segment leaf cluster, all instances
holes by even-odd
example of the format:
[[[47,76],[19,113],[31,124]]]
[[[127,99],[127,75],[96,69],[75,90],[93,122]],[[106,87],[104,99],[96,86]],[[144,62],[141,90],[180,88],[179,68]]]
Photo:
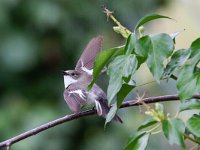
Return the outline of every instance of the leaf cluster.
[[[148,22],[159,18],[172,19],[169,17],[155,14],[151,14],[144,17],[138,21],[133,32],[126,30],[127,32],[120,33],[120,31],[124,31],[126,28],[117,21],[117,27],[115,26],[114,30],[119,34],[126,38],[127,37],[125,44],[121,46],[102,51],[97,57],[94,67],[93,76],[93,80],[89,86],[90,89],[106,64],[108,64],[107,74],[110,78],[107,93],[108,104],[112,106],[106,118],[106,124],[112,120],[125,98],[131,91],[137,87],[137,83],[134,79],[135,72],[139,69],[142,64],[146,63],[152,75],[158,84],[162,80],[167,80],[171,78],[176,80],[178,92],[181,102],[180,112],[189,109],[200,109],[200,104],[198,100],[192,98],[192,96],[200,91],[200,69],[198,65],[200,61],[200,38],[196,39],[189,48],[176,50],[175,47],[175,39],[180,32],[175,32],[171,34],[162,33],[151,35],[145,35],[143,25]],[[161,130],[168,140],[170,144],[178,144],[185,150],[184,138],[191,139],[190,134],[192,135],[194,141],[199,144],[200,130],[200,117],[198,114],[194,114],[185,124],[182,120],[176,117],[170,117],[164,113],[163,105],[159,104],[156,104],[155,109],[151,109],[147,106],[146,114],[152,117],[139,127],[138,132],[135,136],[130,139],[124,149],[126,150],[145,149],[147,145],[150,135],[154,133],[158,126],[162,126]],[[148,127],[152,127],[150,131],[140,131]],[[144,104],[141,98],[138,103]],[[116,21],[113,15],[110,16]],[[121,27],[124,30],[120,30]],[[190,132],[186,133],[186,130]]]

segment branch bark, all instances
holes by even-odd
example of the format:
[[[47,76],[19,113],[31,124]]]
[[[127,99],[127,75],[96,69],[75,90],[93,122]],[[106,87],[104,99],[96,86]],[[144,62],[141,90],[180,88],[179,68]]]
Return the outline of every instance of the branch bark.
[[[5,147],[9,150],[12,144],[13,144],[29,137],[37,134],[48,129],[63,123],[77,119],[87,116],[94,115],[97,113],[96,110],[90,110],[82,112],[81,112],[74,114],[67,115],[63,117],[57,119],[47,123],[35,128],[21,134],[9,139],[4,141],[0,143],[0,148]],[[142,100],[146,103],[152,103],[159,102],[170,101],[179,100],[179,96],[177,95],[165,95],[167,96],[162,96],[145,98]],[[136,103],[137,100],[135,99],[136,100],[132,100],[124,102],[123,103],[120,108],[123,108],[128,107],[141,105],[140,103]],[[200,94],[196,94],[198,95],[194,95],[193,98],[200,99]]]

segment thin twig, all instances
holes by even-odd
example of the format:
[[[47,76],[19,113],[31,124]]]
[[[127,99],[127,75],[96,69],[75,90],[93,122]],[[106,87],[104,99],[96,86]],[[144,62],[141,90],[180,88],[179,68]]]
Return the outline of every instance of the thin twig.
[[[57,119],[53,121],[47,123],[35,128],[21,134],[9,139],[4,141],[0,143],[0,148],[5,147],[6,147],[9,149],[11,145],[15,143],[20,141],[29,137],[37,134],[48,129],[63,123],[78,119],[82,117],[89,116],[96,114],[96,110],[89,110],[87,111],[81,112],[74,114],[67,115],[63,117]],[[167,96],[162,96],[145,98],[142,100],[146,103],[152,103],[159,102],[170,101],[179,100],[179,96],[177,95],[165,95]],[[141,105],[141,103],[134,103],[138,100],[131,100],[123,103],[120,108],[123,108],[128,107]],[[200,99],[200,94],[196,95],[194,95],[193,98]]]

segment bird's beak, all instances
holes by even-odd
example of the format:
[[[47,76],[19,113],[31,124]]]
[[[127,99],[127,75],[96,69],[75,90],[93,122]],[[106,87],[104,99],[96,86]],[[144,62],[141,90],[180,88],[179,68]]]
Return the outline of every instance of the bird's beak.
[[[61,72],[64,74],[62,75],[70,75],[65,71]]]

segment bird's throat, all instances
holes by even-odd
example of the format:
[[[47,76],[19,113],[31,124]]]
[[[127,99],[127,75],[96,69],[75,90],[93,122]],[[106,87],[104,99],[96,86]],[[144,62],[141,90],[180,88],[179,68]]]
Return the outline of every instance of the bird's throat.
[[[64,85],[66,89],[70,84],[75,83],[78,81],[69,76],[64,76]]]

